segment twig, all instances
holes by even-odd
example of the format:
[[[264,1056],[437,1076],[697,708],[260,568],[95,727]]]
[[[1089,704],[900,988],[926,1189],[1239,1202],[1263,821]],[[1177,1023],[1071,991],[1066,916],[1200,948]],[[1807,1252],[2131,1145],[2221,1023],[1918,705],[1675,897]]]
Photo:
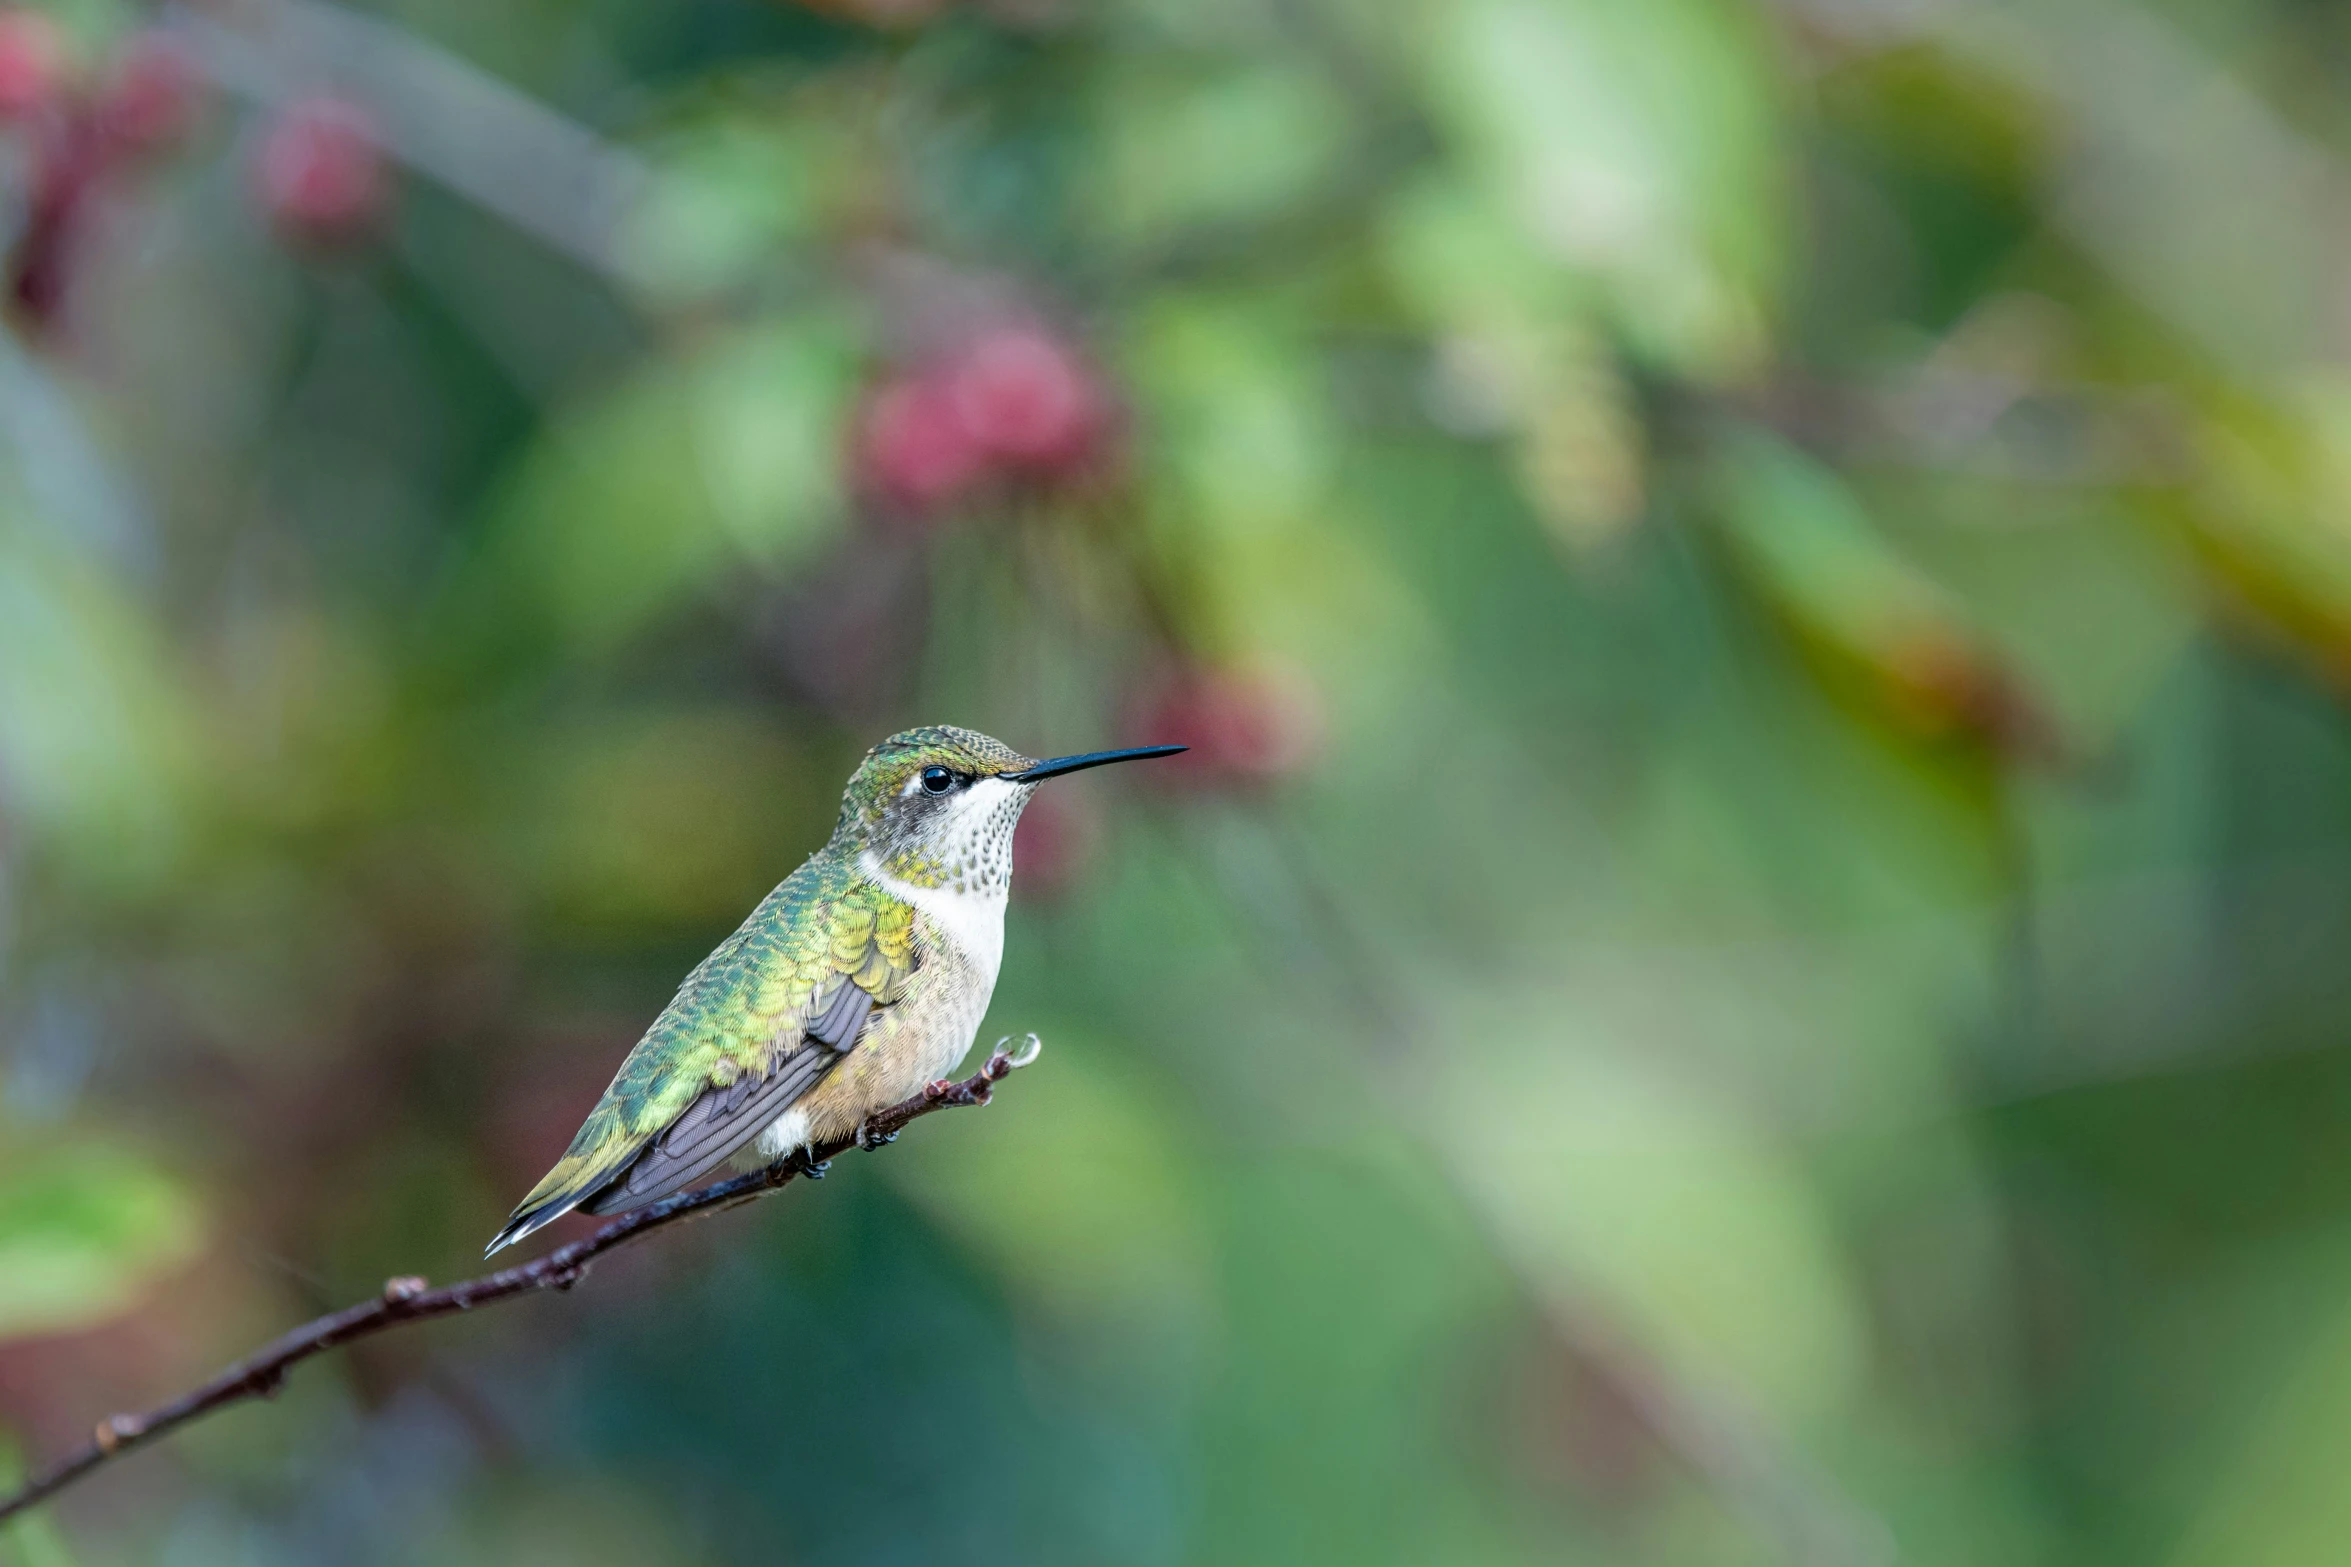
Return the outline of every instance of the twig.
[[[298,1327],[180,1397],[142,1414],[111,1416],[98,1425],[89,1443],[36,1472],[19,1491],[0,1499],[0,1524],[27,1511],[101,1467],[201,1417],[244,1401],[275,1396],[293,1366],[329,1350],[406,1325],[550,1289],[566,1291],[585,1277],[593,1260],[666,1225],[750,1200],[804,1175],[858,1143],[844,1138],[802,1151],[773,1167],[677,1195],[622,1217],[532,1262],[435,1289],[420,1277],[393,1277],[377,1297]],[[1040,1045],[1032,1034],[1016,1054],[1002,1041],[978,1071],[959,1082],[927,1090],[869,1118],[864,1129],[866,1147],[878,1146],[914,1121],[938,1110],[987,1104],[997,1083],[1036,1059]]]

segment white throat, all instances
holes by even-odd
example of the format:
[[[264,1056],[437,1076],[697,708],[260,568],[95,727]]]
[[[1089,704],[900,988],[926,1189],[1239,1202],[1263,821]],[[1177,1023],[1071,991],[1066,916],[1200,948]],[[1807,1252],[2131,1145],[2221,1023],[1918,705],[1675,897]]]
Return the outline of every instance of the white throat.
[[[959,890],[951,885],[923,887],[888,874],[871,849],[862,856],[862,870],[887,891],[924,914],[933,931],[953,944],[992,986],[1001,966],[1008,887],[1003,882],[983,891]]]
[[[1028,791],[1018,786],[984,778],[965,791],[944,827],[940,857],[944,877],[936,886],[922,886],[891,874],[871,848],[862,855],[861,869],[888,892],[919,910],[939,936],[952,943],[992,986],[1001,965],[1004,918],[1011,875],[1011,838]]]

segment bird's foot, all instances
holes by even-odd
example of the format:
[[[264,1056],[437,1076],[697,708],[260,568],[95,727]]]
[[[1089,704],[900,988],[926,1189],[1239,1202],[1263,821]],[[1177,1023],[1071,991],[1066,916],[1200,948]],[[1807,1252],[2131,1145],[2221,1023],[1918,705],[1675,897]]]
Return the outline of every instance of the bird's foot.
[[[854,1137],[856,1146],[865,1151],[873,1151],[896,1140],[897,1133],[893,1131],[876,1131],[871,1128],[870,1123],[861,1123]]]
[[[809,1160],[802,1172],[806,1179],[815,1180],[823,1180],[829,1170],[830,1160]]]

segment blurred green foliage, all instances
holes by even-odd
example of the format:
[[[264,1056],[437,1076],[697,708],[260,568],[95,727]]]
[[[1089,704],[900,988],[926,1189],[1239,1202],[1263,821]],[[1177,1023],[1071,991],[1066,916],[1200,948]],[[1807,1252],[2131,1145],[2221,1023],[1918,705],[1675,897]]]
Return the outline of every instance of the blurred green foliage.
[[[458,1277],[682,974],[822,836],[861,748],[909,722],[970,723],[1036,753],[1163,739],[1196,748],[1152,777],[1091,776],[1032,811],[990,1037],[1037,1029],[1048,1053],[987,1115],[943,1117],[830,1181],[601,1265],[589,1290],[380,1340],[97,1480],[0,1542],[0,1563],[617,1562],[2302,1563],[2339,1556],[2351,1431],[2351,981],[2351,391],[2340,293],[2351,32],[2334,9],[2275,0],[756,0],[74,4],[0,14],[8,333],[0,348],[0,1427],[39,1454],[400,1273]]]
[[[20,1132],[11,1138],[8,1174],[0,1183],[0,1337],[17,1338],[55,1332],[123,1312],[157,1280],[187,1263],[201,1235],[186,1196],[148,1170],[126,1165],[120,1155],[83,1141],[53,1148]]]

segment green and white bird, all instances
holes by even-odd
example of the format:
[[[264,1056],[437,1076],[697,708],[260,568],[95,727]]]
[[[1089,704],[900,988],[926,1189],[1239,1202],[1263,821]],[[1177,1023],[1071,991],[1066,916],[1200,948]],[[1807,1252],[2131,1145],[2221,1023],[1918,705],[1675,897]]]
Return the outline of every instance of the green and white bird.
[[[982,733],[941,725],[904,731],[872,748],[848,783],[832,838],[768,895],[736,932],[699,965],[629,1055],[561,1159],[519,1205],[487,1249],[494,1253],[578,1207],[599,1215],[629,1211],[695,1184],[725,1164],[759,1169],[806,1147],[862,1135],[867,1118],[954,1071],[971,1046],[998,977],[1016,821],[1041,782],[1085,767],[1178,753],[1184,746],[1157,746],[1032,761]]]

